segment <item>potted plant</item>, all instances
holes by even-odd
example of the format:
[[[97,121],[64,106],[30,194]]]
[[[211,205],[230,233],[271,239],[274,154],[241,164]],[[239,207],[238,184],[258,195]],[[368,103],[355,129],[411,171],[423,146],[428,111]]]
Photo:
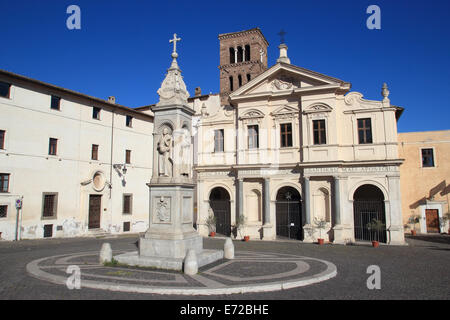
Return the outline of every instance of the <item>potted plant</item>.
[[[209,214],[209,215],[205,221],[205,223],[207,226],[209,231],[209,235],[212,237],[214,237],[216,233],[216,218],[213,214]]]
[[[382,221],[375,219],[372,220],[372,221],[367,224],[367,228],[371,231],[375,231],[375,238],[377,239],[372,241],[372,246],[374,247],[378,247],[379,245],[378,233],[379,231],[383,231],[385,229],[385,225]]]
[[[420,215],[416,214],[413,214],[409,217],[408,222],[408,223],[413,224],[413,228],[411,229],[411,233],[414,237],[416,234],[416,224],[420,222]]]
[[[322,230],[326,228],[327,224],[326,220],[317,218],[314,219],[315,226],[318,230],[319,228],[320,235],[318,239],[318,243],[319,245],[323,245],[324,244],[324,240],[322,237]]]
[[[238,216],[233,227],[236,237],[238,233],[240,237],[244,239],[244,241],[248,241],[249,240],[249,236],[244,236],[243,238],[241,233],[242,229],[245,224],[246,219],[243,215],[239,215],[241,216]]]

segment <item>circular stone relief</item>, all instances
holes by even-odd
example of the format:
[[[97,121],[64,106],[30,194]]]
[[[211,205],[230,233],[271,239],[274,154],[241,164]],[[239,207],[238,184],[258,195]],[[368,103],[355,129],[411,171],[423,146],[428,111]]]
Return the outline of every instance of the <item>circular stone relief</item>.
[[[104,189],[106,181],[102,172],[96,172],[93,177],[93,187],[95,191],[101,191]]]

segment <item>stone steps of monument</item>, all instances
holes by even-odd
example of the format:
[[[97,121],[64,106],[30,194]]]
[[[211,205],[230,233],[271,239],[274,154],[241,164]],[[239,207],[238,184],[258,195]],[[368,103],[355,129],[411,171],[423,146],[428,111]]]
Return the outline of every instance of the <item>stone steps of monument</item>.
[[[112,234],[102,229],[90,229],[87,234],[87,236],[92,237],[99,238],[110,237],[111,235]]]

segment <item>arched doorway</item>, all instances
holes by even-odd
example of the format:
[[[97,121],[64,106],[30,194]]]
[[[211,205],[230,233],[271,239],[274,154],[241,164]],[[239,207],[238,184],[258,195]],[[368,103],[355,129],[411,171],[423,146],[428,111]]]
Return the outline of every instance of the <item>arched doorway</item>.
[[[216,233],[221,234],[226,236],[230,236],[231,232],[231,220],[230,201],[230,197],[228,191],[221,187],[216,187],[211,191],[209,199],[209,203],[214,215],[216,219]]]
[[[377,186],[367,184],[359,187],[355,192],[353,197],[354,201],[354,227],[355,239],[358,240],[369,241],[376,240],[380,242],[386,242],[386,229],[378,231],[370,230],[367,225],[374,220],[380,220],[384,225],[386,224],[384,196],[382,191]]]
[[[303,236],[301,209],[301,197],[299,193],[295,188],[289,187],[283,187],[277,192],[276,203],[276,231],[277,237],[302,240]]]

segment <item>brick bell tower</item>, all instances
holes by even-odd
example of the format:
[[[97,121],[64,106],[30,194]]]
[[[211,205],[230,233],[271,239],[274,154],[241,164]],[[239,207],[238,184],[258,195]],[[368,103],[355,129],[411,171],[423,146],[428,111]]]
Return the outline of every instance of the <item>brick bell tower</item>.
[[[270,46],[259,28],[254,28],[248,30],[230,33],[222,34],[218,36],[220,43],[220,93],[221,105],[229,105],[228,98],[229,94],[256,77],[267,69],[267,47]]]

